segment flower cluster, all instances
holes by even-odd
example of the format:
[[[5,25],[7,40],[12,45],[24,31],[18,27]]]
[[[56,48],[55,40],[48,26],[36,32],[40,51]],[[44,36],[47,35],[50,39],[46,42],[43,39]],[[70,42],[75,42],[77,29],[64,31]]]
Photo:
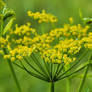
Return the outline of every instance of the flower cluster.
[[[38,20],[38,23],[47,22],[45,23],[51,22],[52,23],[57,22],[57,18],[53,15],[52,14],[48,14],[44,11],[46,10],[42,10],[42,13],[38,12],[34,13],[32,11],[28,11],[28,16],[32,17],[36,20]]]
[[[5,36],[0,37],[0,54],[2,54],[4,58],[5,59],[9,58],[12,61],[18,60],[22,60],[24,57],[28,57],[33,53],[35,53],[40,54],[41,58],[46,62],[59,63],[65,62],[63,63],[68,64],[76,60],[76,56],[82,48],[87,48],[91,49],[92,47],[92,32],[89,31],[89,28],[91,27],[87,26],[83,27],[81,24],[75,25],[73,23],[73,19],[71,18],[69,18],[70,22],[69,24],[64,24],[64,26],[60,28],[57,28],[53,29],[46,33],[39,35],[35,28],[32,28],[30,23],[28,23],[19,27],[20,26],[16,25],[15,30],[11,29],[7,33]],[[44,11],[41,12],[43,13],[36,12],[38,13],[33,13],[29,11],[28,14],[30,16],[34,17],[34,19],[38,19],[39,22],[56,22],[57,20],[55,16],[54,18],[54,15],[44,13],[46,12]],[[7,54],[3,54],[4,48],[7,52]]]

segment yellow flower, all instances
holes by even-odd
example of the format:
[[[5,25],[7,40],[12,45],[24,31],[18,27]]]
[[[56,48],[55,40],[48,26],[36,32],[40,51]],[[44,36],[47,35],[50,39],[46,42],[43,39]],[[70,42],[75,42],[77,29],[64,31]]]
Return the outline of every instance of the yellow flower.
[[[71,17],[70,16],[69,20],[72,25],[73,23],[73,18]]]
[[[4,59],[9,59],[10,57],[10,55],[4,55]]]
[[[11,61],[15,61],[15,57],[11,57]]]
[[[36,20],[38,20],[38,23],[47,22],[45,23],[51,22],[52,23],[57,22],[57,19],[54,15],[46,13],[45,10],[42,10],[41,14],[40,12],[33,13],[32,11],[28,11],[27,14],[28,12],[28,16],[32,17]]]

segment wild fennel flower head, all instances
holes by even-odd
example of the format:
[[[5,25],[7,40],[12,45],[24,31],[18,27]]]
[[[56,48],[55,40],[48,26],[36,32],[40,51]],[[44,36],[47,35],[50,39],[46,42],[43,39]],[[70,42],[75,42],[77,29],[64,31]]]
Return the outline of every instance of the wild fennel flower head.
[[[80,24],[74,24],[74,22],[73,18],[69,18],[69,22],[68,24],[64,24],[63,27],[58,27],[50,29],[48,32],[42,33],[40,34],[38,29],[37,28],[33,28],[31,23],[29,22],[26,23],[26,24],[19,26],[16,24],[14,29],[11,28],[7,31],[3,33],[5,34],[0,35],[0,55],[5,59],[13,61],[13,63],[16,63],[18,61],[21,65],[22,66],[18,65],[19,67],[25,70],[33,76],[38,78],[49,82],[54,81],[56,81],[62,79],[62,75],[64,75],[66,72],[66,71],[62,74],[62,71],[61,71],[64,66],[65,69],[65,67],[74,63],[74,62],[77,63],[78,55],[80,53],[81,49],[92,49],[92,40],[91,42],[92,37],[92,33],[89,29],[91,28],[87,25],[83,26]],[[42,21],[39,23],[45,22],[49,22],[51,23],[56,22],[56,20],[58,20],[54,15],[48,14],[44,11],[41,12],[43,13],[36,12],[38,13],[33,13],[29,11],[28,10],[28,15],[39,21]],[[32,70],[38,73],[38,75],[35,73],[31,71],[30,72],[28,67],[26,67],[26,64],[31,67]],[[35,68],[35,64],[36,65],[40,68],[41,72],[37,69]],[[46,66],[46,70],[45,68]],[[53,19],[53,22],[52,21]]]
[[[89,26],[82,27],[82,25],[81,24],[75,25],[73,23],[73,19],[71,18],[69,18],[70,24],[64,24],[64,26],[60,28],[57,28],[50,30],[50,32],[39,35],[37,30],[34,28],[32,28],[30,23],[29,22],[26,24],[19,27],[20,26],[16,25],[14,30],[12,29],[9,30],[5,36],[1,37],[0,38],[0,51],[1,55],[3,52],[3,48],[5,48],[6,49],[8,53],[6,55],[2,55],[4,56],[4,59],[10,58],[12,60],[10,61],[21,60],[23,59],[23,57],[27,56],[27,57],[31,55],[32,53],[36,53],[40,54],[41,58],[45,60],[45,62],[60,63],[65,62],[63,63],[68,64],[76,60],[76,55],[83,47],[87,48],[91,48],[92,46],[91,39],[92,33],[88,31],[89,27]],[[38,13],[33,13],[30,11],[28,11],[28,15],[31,17],[34,17],[34,19],[38,19],[38,21],[45,22],[50,21],[51,23],[53,18],[53,22],[56,22],[57,19],[53,16],[55,15],[47,14],[43,9],[42,13],[36,12]]]

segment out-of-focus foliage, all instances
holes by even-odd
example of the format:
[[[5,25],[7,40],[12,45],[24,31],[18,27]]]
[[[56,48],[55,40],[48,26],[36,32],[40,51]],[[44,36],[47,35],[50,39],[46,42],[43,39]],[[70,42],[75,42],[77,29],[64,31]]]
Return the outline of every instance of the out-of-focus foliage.
[[[2,0],[0,0],[0,13],[3,8],[5,4]]]
[[[0,0],[0,24],[1,26],[1,22],[3,18],[2,11],[4,7],[5,4],[4,3],[2,0]]]
[[[6,0],[7,5],[15,10],[17,14],[16,13],[17,19],[17,24],[19,21],[22,25],[23,23],[23,22],[27,21],[27,17],[26,14],[28,10],[32,10],[33,12],[38,11],[42,11],[40,10],[45,9],[46,11],[51,13],[57,16],[59,17],[57,18],[60,18],[62,23],[66,22],[67,20],[67,18],[71,17],[69,16],[75,17],[73,18],[77,21],[75,22],[79,22],[79,10],[80,8],[82,12],[84,17],[91,17],[92,15],[92,0]]]

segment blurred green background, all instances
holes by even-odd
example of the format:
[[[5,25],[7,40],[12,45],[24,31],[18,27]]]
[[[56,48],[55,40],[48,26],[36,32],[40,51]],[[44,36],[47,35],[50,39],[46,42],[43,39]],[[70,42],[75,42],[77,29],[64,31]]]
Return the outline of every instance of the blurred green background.
[[[40,10],[44,9],[48,12],[53,14],[57,16],[62,24],[67,21],[69,17],[74,17],[76,23],[79,23],[80,18],[79,17],[79,10],[80,8],[82,12],[84,17],[92,17],[92,0],[3,0],[6,2],[7,6],[15,10],[16,14],[16,19],[15,23],[19,24],[20,25],[25,23],[29,20],[27,16],[27,12],[28,10],[37,11],[42,11]],[[24,92],[50,92],[50,84],[48,83],[46,83],[29,75],[25,72],[15,66],[14,66],[18,79],[20,82],[21,87],[23,91]],[[0,60],[0,92],[18,92],[9,68],[7,62]],[[70,85],[70,90],[69,92],[74,92],[78,89],[80,81],[80,78],[71,78],[73,79],[70,79],[71,86],[69,83],[69,80],[65,79],[60,81],[55,84],[56,88],[55,89],[56,92],[68,92],[67,89],[66,89],[69,84]],[[92,92],[92,78],[88,78],[86,81],[83,92]],[[67,84],[68,82],[68,85]]]

